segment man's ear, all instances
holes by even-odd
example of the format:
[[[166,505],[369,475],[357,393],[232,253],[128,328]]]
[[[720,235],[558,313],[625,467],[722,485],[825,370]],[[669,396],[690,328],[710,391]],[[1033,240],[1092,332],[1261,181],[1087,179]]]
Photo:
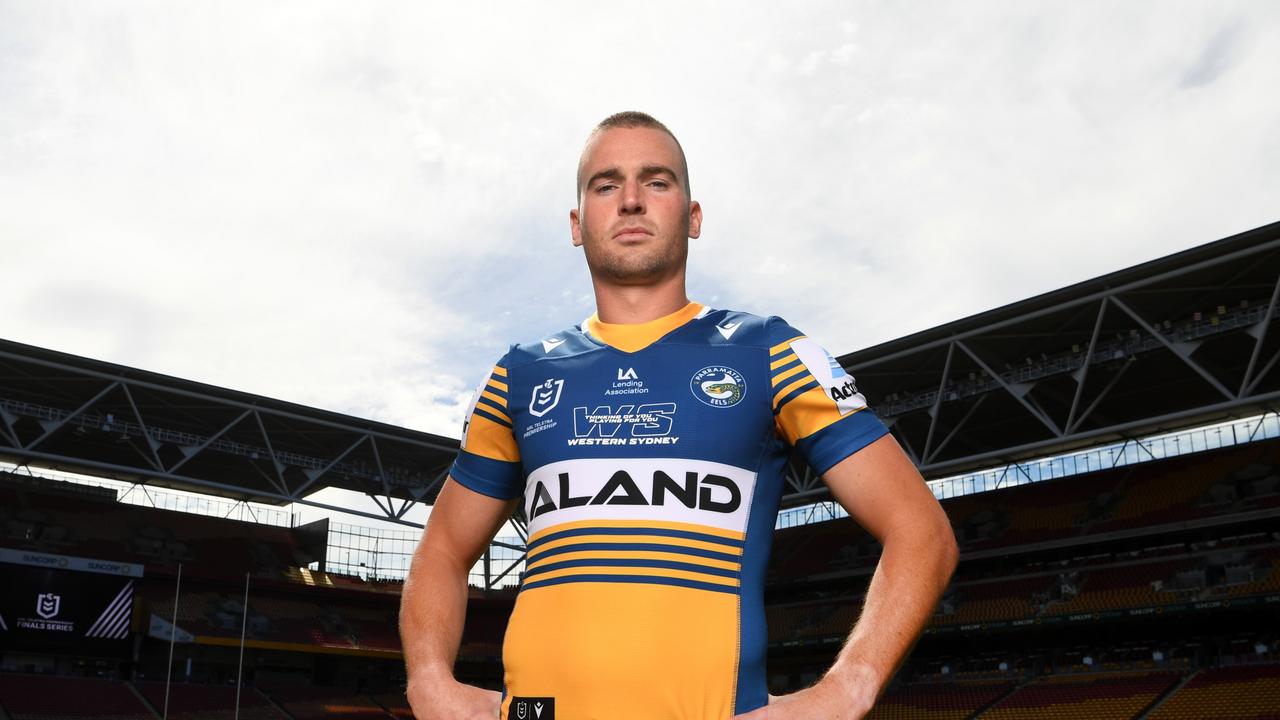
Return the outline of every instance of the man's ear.
[[[699,237],[702,218],[702,210],[699,202],[691,200],[689,210],[689,237],[695,239]]]
[[[581,224],[579,210],[575,208],[570,210],[569,214],[572,244],[576,247],[582,247]]]

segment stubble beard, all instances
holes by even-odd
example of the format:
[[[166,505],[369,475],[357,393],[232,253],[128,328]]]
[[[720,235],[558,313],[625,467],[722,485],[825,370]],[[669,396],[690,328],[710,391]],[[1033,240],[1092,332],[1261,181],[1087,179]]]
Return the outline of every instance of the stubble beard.
[[[589,268],[594,276],[615,285],[644,285],[666,278],[683,267],[687,259],[688,223],[677,229],[677,238],[663,239],[655,237],[642,248],[630,248],[613,244],[608,240],[586,237],[583,246]]]

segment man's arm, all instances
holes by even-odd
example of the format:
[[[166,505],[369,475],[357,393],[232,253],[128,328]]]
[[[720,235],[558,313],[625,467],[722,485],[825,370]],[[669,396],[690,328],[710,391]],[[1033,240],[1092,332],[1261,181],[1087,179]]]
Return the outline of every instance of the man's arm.
[[[434,505],[422,539],[415,553],[403,589],[400,616],[400,628],[408,681],[406,693],[416,717],[424,720],[499,717],[500,694],[458,683],[453,676],[453,668],[462,635],[468,592],[467,575],[503,523],[509,519],[519,499],[503,501],[470,490],[448,477]]]
[[[837,464],[822,476],[834,497],[856,521],[883,544],[883,551],[867,592],[862,613],[829,671],[817,684],[803,691],[778,698],[765,707],[738,717],[742,720],[831,719],[861,718],[869,711],[928,622],[958,562],[958,548],[947,517],[913,465],[891,435],[885,435]]]

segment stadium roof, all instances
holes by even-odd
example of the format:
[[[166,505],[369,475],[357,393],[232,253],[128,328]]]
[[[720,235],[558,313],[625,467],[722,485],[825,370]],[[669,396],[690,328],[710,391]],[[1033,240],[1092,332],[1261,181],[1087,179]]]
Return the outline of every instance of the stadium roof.
[[[0,460],[273,504],[286,504],[328,485],[372,494],[391,516],[402,516],[412,502],[430,502],[459,445],[457,440],[266,397],[0,339]]]
[[[1280,333],[1270,332],[1280,294],[1280,222],[1263,227],[839,357],[925,476],[931,478],[1271,409],[1280,398]],[[432,503],[459,443],[454,439],[0,339],[0,460],[275,504],[300,501],[316,489],[330,486],[365,492],[377,500],[387,518],[400,519],[415,502]],[[793,504],[821,499],[826,490],[808,468],[793,467],[784,503]]]
[[[931,478],[1204,423],[1266,412],[1280,399],[1280,373],[1272,373],[1280,353],[1280,333],[1271,332],[1280,285],[1280,223],[1275,223],[874,346],[838,358],[926,475]]]

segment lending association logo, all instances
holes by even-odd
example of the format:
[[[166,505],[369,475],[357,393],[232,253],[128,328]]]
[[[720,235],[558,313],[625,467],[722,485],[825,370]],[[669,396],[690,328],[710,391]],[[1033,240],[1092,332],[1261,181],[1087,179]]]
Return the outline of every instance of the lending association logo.
[[[42,593],[37,595],[36,614],[47,620],[56,617],[60,609],[60,596],[52,593]]]
[[[693,375],[690,385],[693,395],[705,404],[714,407],[730,407],[739,403],[745,395],[746,385],[745,380],[739,372],[726,366],[714,365],[703,368]]]

